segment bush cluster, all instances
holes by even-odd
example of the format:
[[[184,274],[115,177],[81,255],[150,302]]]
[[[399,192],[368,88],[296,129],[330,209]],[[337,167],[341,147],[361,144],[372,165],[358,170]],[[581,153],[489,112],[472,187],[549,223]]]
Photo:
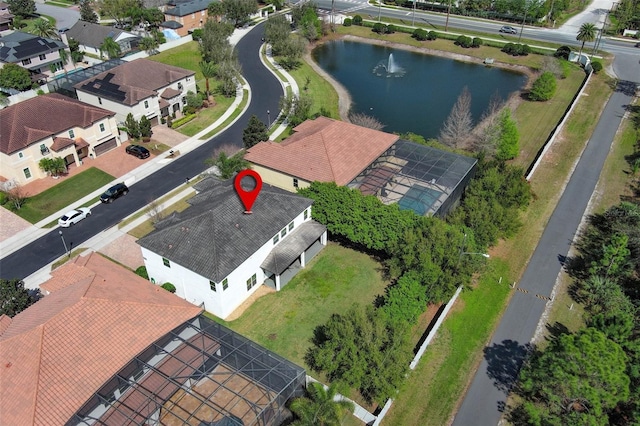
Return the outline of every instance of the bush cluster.
[[[345,18],[343,21],[343,26],[348,27],[352,25],[352,19],[350,18]]]
[[[562,58],[568,61],[571,50],[571,48],[567,46],[562,46],[558,48],[554,54],[554,57]]]
[[[162,288],[172,293],[174,293],[176,292],[176,288],[172,283],[168,282],[165,283],[161,285]]]
[[[531,51],[530,45],[522,44],[506,43],[501,50],[506,53],[513,56],[527,56]]]
[[[179,127],[196,118],[196,114],[191,114],[189,115],[176,120],[171,123],[171,128],[175,129]]]
[[[471,38],[463,35],[461,35],[456,39],[455,44],[464,48],[468,48],[472,46],[472,42],[473,42]]]
[[[595,60],[591,62],[591,67],[592,65],[593,72],[597,74],[599,72],[603,69],[603,66],[601,62]]]
[[[135,271],[136,274],[141,277],[148,280],[149,278],[146,266],[139,266]]]
[[[355,15],[353,18],[353,25],[360,26],[362,26],[363,22],[363,20],[362,16],[358,15]]]
[[[557,86],[556,79],[552,72],[546,71],[540,75],[537,80],[533,84],[531,90],[529,93],[529,99],[536,101],[546,101],[551,99],[555,93]]]
[[[375,23],[372,28],[372,31],[379,34],[392,34],[396,32],[397,30],[396,26],[392,24],[387,25],[380,23]]]

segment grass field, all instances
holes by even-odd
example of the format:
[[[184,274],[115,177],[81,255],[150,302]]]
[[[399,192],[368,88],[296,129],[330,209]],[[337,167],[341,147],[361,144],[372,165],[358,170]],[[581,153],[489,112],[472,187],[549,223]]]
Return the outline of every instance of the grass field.
[[[304,356],[310,345],[310,340],[316,327],[326,322],[332,314],[342,313],[354,303],[365,305],[373,303],[375,297],[383,293],[387,283],[382,277],[380,264],[366,255],[330,242],[282,291],[265,295],[253,303],[237,320],[224,323],[230,328],[300,365],[305,366]]]
[[[313,94],[313,104],[311,112],[312,115],[319,113],[322,108],[329,112],[331,118],[339,119],[338,102],[338,94],[331,84],[317,74],[307,63],[303,61],[300,67],[290,72],[296,81],[300,89],[301,93],[308,93]]]
[[[216,102],[214,106],[198,111],[196,118],[176,129],[179,132],[187,136],[193,136],[212,124],[228,110],[235,99],[235,97],[231,97],[215,96]]]
[[[92,167],[85,171],[69,178],[63,181],[51,188],[33,197],[29,197],[21,209],[14,211],[17,215],[34,224],[69,205],[103,186],[113,181],[115,178],[99,169]]]

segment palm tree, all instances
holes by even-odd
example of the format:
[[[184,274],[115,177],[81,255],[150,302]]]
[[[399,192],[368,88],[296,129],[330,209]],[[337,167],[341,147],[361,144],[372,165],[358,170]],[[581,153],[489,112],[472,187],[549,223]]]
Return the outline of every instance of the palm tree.
[[[99,48],[101,52],[102,57],[102,53],[106,53],[109,59],[117,58],[121,53],[121,46],[110,37],[107,37],[104,41]]]
[[[215,77],[217,72],[217,68],[213,62],[202,61],[199,64],[200,69],[205,79],[206,86],[206,90],[207,98],[210,96],[210,92],[209,79]]]
[[[250,163],[244,159],[244,150],[242,150],[233,155],[227,153],[237,149],[232,146],[227,146],[225,145],[218,150],[211,158],[205,160],[205,164],[217,167],[220,178],[224,180],[228,179],[234,176],[235,174],[244,169],[250,168]]]
[[[591,42],[595,40],[597,30],[595,24],[591,23],[583,23],[580,28],[576,38],[577,40],[582,42],[579,54],[579,59],[581,56],[581,54],[585,44],[587,41]]]
[[[159,44],[157,40],[153,37],[145,37],[140,40],[138,47],[151,55],[157,52],[157,48],[159,47]]]
[[[58,39],[59,35],[55,27],[51,23],[50,21],[44,18],[34,20],[33,26],[31,30],[31,33],[40,37],[47,38],[54,38]]]
[[[66,50],[64,49],[60,49],[59,52],[60,59],[62,63],[62,68],[64,71],[65,77],[67,74],[66,65],[69,61],[70,58],[75,68],[75,62],[71,57],[70,53]]]
[[[349,412],[353,412],[354,406],[352,402],[345,400],[336,400],[334,399],[338,393],[338,386],[335,381],[326,389],[321,383],[312,382],[307,387],[307,391],[308,397],[297,398],[292,402],[290,407],[292,412],[299,418],[292,423],[293,426],[339,426],[343,417]]]

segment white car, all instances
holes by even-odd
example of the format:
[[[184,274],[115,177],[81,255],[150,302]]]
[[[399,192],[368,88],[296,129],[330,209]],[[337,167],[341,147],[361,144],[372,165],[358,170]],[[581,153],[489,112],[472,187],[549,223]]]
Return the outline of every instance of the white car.
[[[91,215],[91,210],[86,207],[81,207],[76,210],[72,210],[64,214],[58,221],[58,225],[61,227],[69,227]]]

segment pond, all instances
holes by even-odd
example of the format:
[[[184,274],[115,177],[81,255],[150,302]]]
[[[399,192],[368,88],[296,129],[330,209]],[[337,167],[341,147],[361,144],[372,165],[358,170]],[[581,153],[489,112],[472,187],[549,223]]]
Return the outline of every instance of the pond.
[[[505,101],[512,93],[520,91],[526,82],[526,75],[517,72],[408,51],[365,43],[340,40],[323,44],[315,49],[312,54],[313,58],[323,69],[348,90],[352,99],[351,111],[373,116],[385,125],[383,131],[400,133],[411,132],[433,139],[439,134],[442,125],[465,86],[469,89],[471,96],[471,113],[476,123],[495,95]]]

